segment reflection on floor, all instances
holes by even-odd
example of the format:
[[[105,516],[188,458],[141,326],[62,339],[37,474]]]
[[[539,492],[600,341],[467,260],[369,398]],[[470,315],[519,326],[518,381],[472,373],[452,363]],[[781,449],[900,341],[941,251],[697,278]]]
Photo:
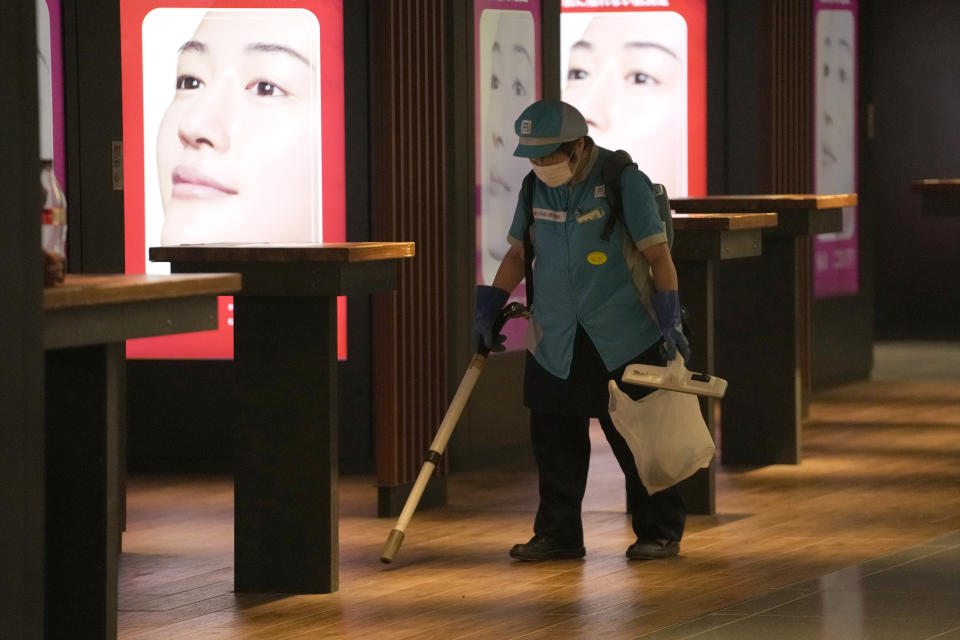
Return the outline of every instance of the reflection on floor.
[[[912,640],[960,640],[960,530],[916,546],[779,590],[642,637],[648,640],[737,640],[752,638],[846,640],[869,639]],[[884,382],[960,380],[960,344],[936,342],[898,342],[878,344],[875,349],[875,365],[872,380]],[[951,427],[960,429],[960,406],[954,405],[958,420]],[[956,463],[960,464],[960,453],[953,451]]]
[[[378,556],[394,521],[375,518],[376,493],[370,476],[344,476],[340,493],[340,591],[328,595],[234,594],[233,589],[232,483],[230,477],[132,476],[120,568],[119,637],[127,640],[272,639],[315,638],[556,640],[571,639],[633,640],[651,633],[653,638],[870,639],[960,638],[960,381],[957,345],[881,345],[877,350],[877,379],[845,386],[816,396],[804,427],[803,464],[751,468],[719,467],[716,516],[690,516],[679,557],[648,563],[628,562],[623,552],[633,540],[624,510],[623,478],[600,434],[596,435],[584,512],[587,557],[579,562],[515,563],[506,556],[511,544],[529,538],[536,505],[536,477],[529,463],[451,474],[447,506],[416,513],[395,563],[382,566]],[[922,379],[912,379],[911,363],[925,362]]]
[[[960,639],[960,532],[955,532],[920,545],[811,580],[799,583],[643,637],[647,640],[737,640],[757,638],[784,640],[859,640],[895,640]]]
[[[954,342],[922,341],[900,341],[896,342],[877,343],[874,350],[874,369],[872,375],[872,380],[883,381],[909,380],[913,381],[926,380],[960,380],[960,343]]]

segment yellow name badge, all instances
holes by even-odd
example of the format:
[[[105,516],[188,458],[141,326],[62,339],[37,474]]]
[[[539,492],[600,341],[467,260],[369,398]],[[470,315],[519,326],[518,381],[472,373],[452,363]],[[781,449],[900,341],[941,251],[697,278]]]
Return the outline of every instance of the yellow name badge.
[[[604,264],[607,260],[607,255],[602,252],[592,252],[587,255],[587,260],[590,264],[595,265],[600,265]]]

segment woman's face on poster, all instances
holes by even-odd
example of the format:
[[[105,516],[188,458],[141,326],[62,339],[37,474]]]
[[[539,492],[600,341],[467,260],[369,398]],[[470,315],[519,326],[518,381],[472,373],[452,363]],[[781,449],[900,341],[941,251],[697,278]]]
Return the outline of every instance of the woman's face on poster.
[[[308,242],[316,239],[319,224],[318,153],[319,111],[319,35],[315,17],[307,12],[211,11],[201,22],[192,38],[180,50],[176,74],[176,93],[161,122],[157,142],[157,161],[164,216],[162,245],[230,241],[263,242]]]
[[[607,14],[593,18],[580,37],[571,46],[563,100],[576,107],[585,116],[591,137],[602,147],[628,150],[641,167],[655,182],[663,182],[671,193],[678,193],[683,181],[686,154],[687,36],[686,23],[678,13],[657,11]]]
[[[854,156],[854,85],[855,79],[853,14],[848,11],[819,11],[817,23],[817,55],[818,63],[816,87],[817,115],[818,119],[816,128],[817,144],[818,180],[822,189],[838,193],[853,192],[853,178],[855,161]]]
[[[535,98],[535,73],[533,39],[534,34],[532,18],[529,13],[514,15],[518,12],[500,12],[494,40],[490,45],[490,75],[482,81],[488,82],[483,145],[484,174],[483,179],[485,186],[484,198],[485,208],[498,207],[508,216],[512,216],[520,183],[530,166],[526,159],[512,156],[518,140],[514,130],[515,119]],[[501,228],[502,236],[506,236],[506,230]]]

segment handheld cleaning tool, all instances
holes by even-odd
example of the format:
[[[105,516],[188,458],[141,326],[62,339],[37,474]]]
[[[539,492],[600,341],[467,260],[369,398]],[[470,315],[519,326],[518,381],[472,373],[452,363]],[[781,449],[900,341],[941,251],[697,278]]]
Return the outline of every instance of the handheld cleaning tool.
[[[718,377],[689,371],[685,366],[682,356],[678,353],[675,359],[662,366],[638,364],[628,365],[621,378],[622,382],[630,384],[718,398],[722,398],[727,388],[727,381]]]

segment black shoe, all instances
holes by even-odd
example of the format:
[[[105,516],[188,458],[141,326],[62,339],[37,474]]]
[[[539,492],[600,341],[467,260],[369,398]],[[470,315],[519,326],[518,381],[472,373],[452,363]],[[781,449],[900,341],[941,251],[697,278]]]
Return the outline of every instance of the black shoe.
[[[667,558],[678,554],[679,548],[679,542],[676,540],[660,539],[639,539],[627,549],[626,556],[632,560],[646,560]]]
[[[515,544],[509,552],[510,557],[523,561],[538,561],[554,559],[577,559],[585,557],[585,550],[584,546],[574,547],[565,546],[547,536],[535,535],[529,542],[522,544]]]

